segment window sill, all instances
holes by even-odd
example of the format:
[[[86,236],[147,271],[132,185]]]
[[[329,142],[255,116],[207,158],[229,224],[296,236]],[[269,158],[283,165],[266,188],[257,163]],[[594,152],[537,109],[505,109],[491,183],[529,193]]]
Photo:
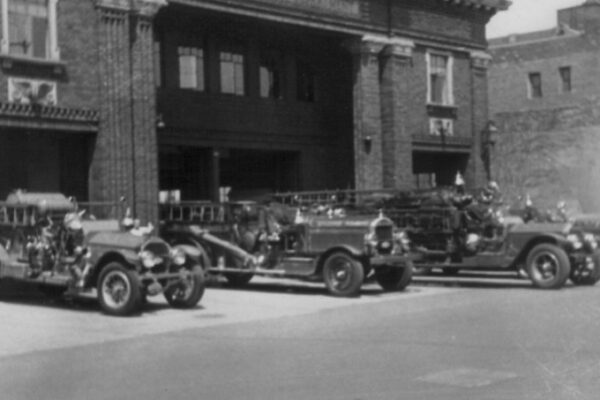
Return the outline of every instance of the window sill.
[[[33,75],[39,75],[40,73],[57,77],[65,76],[66,70],[66,64],[59,60],[52,60],[35,58],[6,54],[0,54],[0,67],[5,71],[18,71],[18,73],[26,75],[30,74]]]

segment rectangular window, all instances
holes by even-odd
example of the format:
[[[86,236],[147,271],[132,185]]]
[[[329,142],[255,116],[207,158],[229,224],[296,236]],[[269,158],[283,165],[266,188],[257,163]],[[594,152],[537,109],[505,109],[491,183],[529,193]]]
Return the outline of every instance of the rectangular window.
[[[204,52],[202,48],[194,47],[183,47],[178,47],[179,69],[179,87],[183,89],[191,89],[201,91],[205,91],[205,83]]]
[[[315,101],[316,93],[316,77],[315,73],[311,67],[307,64],[303,62],[298,62],[296,66],[297,72],[297,97],[299,101],[313,102]]]
[[[259,70],[260,88],[260,96],[264,98],[282,99],[283,58],[280,52],[273,51],[268,52],[264,52],[261,54]]]
[[[541,73],[536,72],[534,73],[530,73],[529,76],[529,94],[530,98],[541,98],[542,96],[542,82]]]
[[[428,102],[430,103],[444,105],[453,105],[452,78],[452,59],[450,56],[441,54],[427,53],[428,83]]]
[[[244,56],[241,52],[227,51],[220,51],[220,83],[221,93],[232,94],[241,96],[245,95],[245,61]]]
[[[559,67],[559,72],[561,80],[560,84],[561,86],[561,92],[564,93],[569,93],[572,91],[571,80],[571,67],[561,67],[560,69]]]
[[[4,0],[8,2],[8,13],[7,17],[8,27],[8,53],[10,54],[38,58],[50,58],[50,53],[51,41],[49,28],[51,21],[49,21],[49,0]]]

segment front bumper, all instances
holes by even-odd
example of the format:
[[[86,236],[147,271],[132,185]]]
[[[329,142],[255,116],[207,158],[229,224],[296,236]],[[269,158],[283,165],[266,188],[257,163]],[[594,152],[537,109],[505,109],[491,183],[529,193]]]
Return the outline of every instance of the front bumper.
[[[403,268],[408,266],[412,267],[412,257],[408,255],[377,255],[369,258],[369,262],[371,266],[376,267],[394,267]]]

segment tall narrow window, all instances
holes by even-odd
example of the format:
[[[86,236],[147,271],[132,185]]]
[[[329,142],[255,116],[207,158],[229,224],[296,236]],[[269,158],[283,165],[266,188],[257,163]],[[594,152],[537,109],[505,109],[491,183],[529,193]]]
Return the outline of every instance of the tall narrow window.
[[[314,102],[316,95],[316,76],[314,70],[307,64],[303,62],[299,61],[296,66],[297,70],[297,96],[298,100],[309,102]]]
[[[244,56],[241,51],[238,50],[234,51],[220,51],[220,87],[222,93],[238,95],[242,96],[245,95],[245,61]]]
[[[274,51],[265,52],[261,53],[259,72],[260,86],[260,97],[267,98],[281,99],[282,97],[283,58],[281,53]]]
[[[529,94],[530,98],[541,98],[542,96],[542,81],[541,74],[537,72],[534,72],[529,74]]]
[[[430,103],[444,105],[453,105],[452,80],[452,58],[447,55],[428,53],[427,55],[428,77],[428,102]]]
[[[569,93],[572,91],[571,76],[571,67],[560,67],[559,70],[560,80],[561,78],[560,84],[561,92],[564,93]]]
[[[179,87],[185,89],[192,89],[200,91],[205,91],[204,57],[204,52],[202,48],[192,47],[178,47],[179,61]]]
[[[162,77],[162,56],[161,41],[155,41],[153,45],[154,74],[155,82],[156,87],[161,87],[163,78]]]
[[[55,6],[56,0],[3,0],[8,2],[8,15],[3,17],[3,21],[8,22],[7,29],[3,32],[8,35],[7,48],[9,54],[38,58],[52,58],[50,49],[53,44],[51,39],[50,30],[50,23],[55,27],[55,21],[50,21],[49,17],[50,13],[49,2]]]

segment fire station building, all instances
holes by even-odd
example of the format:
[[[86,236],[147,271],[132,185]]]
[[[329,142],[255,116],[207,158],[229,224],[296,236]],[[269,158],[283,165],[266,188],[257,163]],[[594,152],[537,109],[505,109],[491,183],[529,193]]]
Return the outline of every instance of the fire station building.
[[[503,0],[0,0],[0,198],[16,187],[36,191],[60,191],[88,201],[113,201],[124,195],[140,217],[155,219],[160,191],[180,199],[218,199],[222,187],[231,188],[230,198],[253,198],[275,191],[329,189],[416,188],[450,184],[457,171],[464,173],[469,185],[481,184],[484,179],[481,135],[488,121],[487,72],[490,56],[486,53],[485,26],[492,16],[510,4]]]

